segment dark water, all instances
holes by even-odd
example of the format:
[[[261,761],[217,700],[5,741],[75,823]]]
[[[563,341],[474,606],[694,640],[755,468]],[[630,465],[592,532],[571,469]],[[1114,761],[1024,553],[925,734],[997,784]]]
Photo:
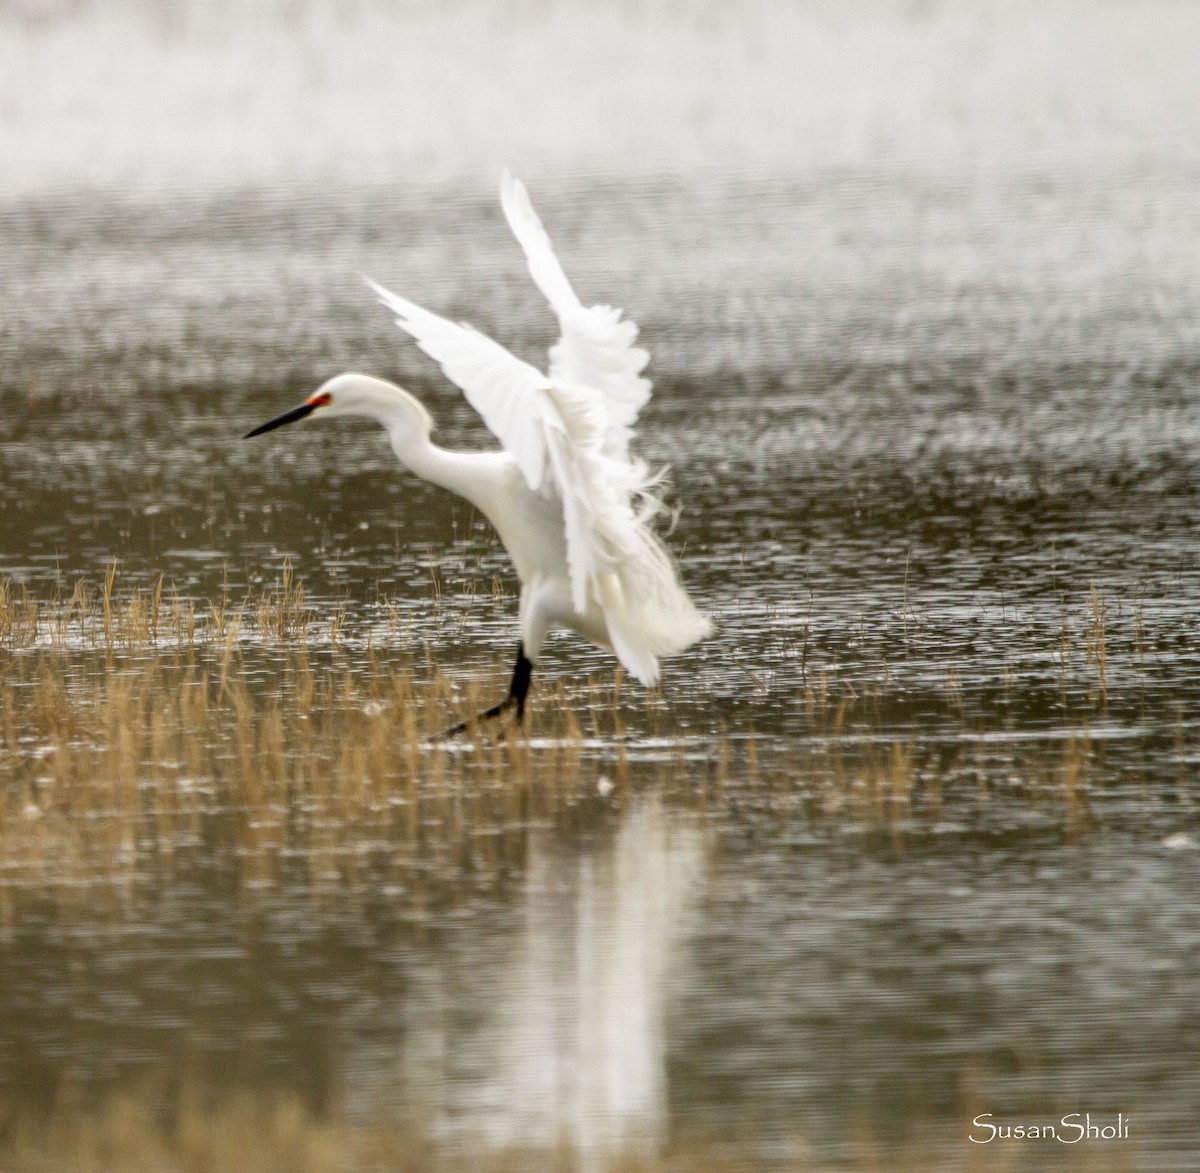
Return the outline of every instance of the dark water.
[[[1189,1168],[1200,1101],[1197,763],[1200,460],[1200,153],[1196,15],[1185,5],[752,5],[744,11],[527,4],[504,26],[480,4],[389,12],[365,3],[343,24],[319,4],[282,7],[4,8],[0,202],[0,571],[46,596],[117,561],[127,583],[167,579],[197,601],[273,581],[288,559],[316,606],[345,606],[351,656],[389,602],[411,618],[410,641],[452,671],[491,669],[510,653],[514,605],[489,593],[510,574],[493,538],[471,510],[400,472],[378,432],[352,424],[241,441],[239,435],[345,368],[399,379],[427,402],[449,447],[489,443],[473,414],[373,304],[360,272],[537,357],[552,327],[502,226],[494,193],[501,165],[522,173],[582,296],[627,306],[652,354],[656,394],[641,423],[640,452],[672,466],[686,582],[721,630],[666,671],[667,741],[708,758],[722,730],[787,779],[764,790],[739,751],[723,802],[699,809],[657,791],[642,699],[625,697],[635,793],[625,802],[591,791],[553,818],[520,823],[505,884],[473,896],[449,867],[438,912],[416,925],[390,907],[387,892],[323,910],[299,883],[247,899],[218,852],[157,883],[120,913],[62,915],[28,892],[0,949],[0,1091],[43,1098],[65,1079],[104,1092],[149,1071],[302,1090],[314,1103],[508,1144],[571,1139],[585,1155],[698,1135],[766,1159],[846,1159],[864,1133],[887,1145],[964,1148],[977,1111],[1020,1122],[1083,1112],[1134,1120],[1129,1159],[1147,1168]],[[816,763],[835,749],[856,764],[903,745],[925,800],[898,825],[831,797]],[[545,672],[566,681],[609,670],[604,656],[562,640]],[[1079,744],[1086,760],[1086,817],[1054,791]],[[120,44],[145,76],[99,74],[96,38]],[[813,689],[844,705],[844,724],[813,716]],[[1087,651],[1100,613],[1108,646],[1103,677]]]

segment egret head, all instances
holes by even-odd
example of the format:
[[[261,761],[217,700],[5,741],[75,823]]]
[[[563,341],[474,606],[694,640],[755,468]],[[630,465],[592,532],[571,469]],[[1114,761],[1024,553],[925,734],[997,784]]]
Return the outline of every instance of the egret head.
[[[324,417],[345,416],[360,416],[376,420],[390,431],[400,427],[418,430],[428,436],[432,428],[432,420],[422,405],[404,390],[386,381],[362,374],[348,373],[331,378],[298,406],[270,420],[247,433],[245,438],[250,438],[314,414]]]

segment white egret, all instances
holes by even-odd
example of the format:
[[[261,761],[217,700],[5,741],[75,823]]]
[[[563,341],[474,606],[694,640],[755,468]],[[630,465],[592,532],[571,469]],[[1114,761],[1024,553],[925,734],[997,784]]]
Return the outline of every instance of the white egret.
[[[568,281],[523,185],[505,172],[500,188],[506,219],[524,251],[531,276],[557,315],[562,336],[551,349],[547,375],[468,326],[455,324],[369,282],[399,324],[462,391],[504,448],[498,452],[452,452],[431,443],[432,420],[423,405],[401,387],[363,374],[342,374],[328,381],[299,406],[252,430],[248,438],[306,417],[366,416],[385,427],[399,461],[416,475],[465,497],[493,523],[521,581],[519,609],[520,642],[508,696],[480,716],[494,717],[513,707],[522,718],[532,672],[551,629],[567,629],[613,654],[644,685],[658,680],[660,658],[684,651],[712,630],[682,588],[671,555],[649,526],[659,508],[658,478],[628,452],[634,421],[651,394],[651,382],[640,376],[649,356],[634,345],[638,327],[609,305],[583,306]]]

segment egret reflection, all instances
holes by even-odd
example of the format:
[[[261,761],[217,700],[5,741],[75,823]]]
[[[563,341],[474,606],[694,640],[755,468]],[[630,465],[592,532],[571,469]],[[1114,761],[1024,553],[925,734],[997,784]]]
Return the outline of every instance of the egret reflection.
[[[703,831],[655,801],[638,804],[625,815],[615,833],[582,848],[548,830],[532,834],[519,910],[511,932],[502,936],[469,935],[418,980],[420,988],[406,1001],[403,1053],[393,1057],[407,1102],[429,1120],[443,1141],[508,1149],[568,1147],[586,1163],[612,1153],[653,1152],[664,1136],[667,1122],[666,1009],[672,982],[686,965],[686,938],[698,915],[697,897],[704,861]],[[360,1071],[352,1081],[361,1084],[370,1078]]]

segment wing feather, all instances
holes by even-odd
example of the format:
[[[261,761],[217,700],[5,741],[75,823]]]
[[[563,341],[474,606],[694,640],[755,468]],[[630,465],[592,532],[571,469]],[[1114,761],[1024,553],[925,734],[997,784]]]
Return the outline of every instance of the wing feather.
[[[506,450],[513,456],[527,484],[533,491],[541,488],[546,466],[546,429],[552,422],[547,417],[553,406],[546,393],[550,385],[546,376],[470,326],[456,324],[397,295],[368,279],[379,300],[394,313],[398,325],[415,339],[420,349],[437,363],[449,379],[462,390],[465,396]]]
[[[636,549],[638,520],[631,505],[639,471],[636,466],[612,460],[603,450],[607,415],[591,389],[557,385],[494,341],[467,326],[455,324],[371,282],[379,299],[395,314],[397,323],[461,390],[517,464],[530,489],[536,491],[546,483],[560,497],[567,542],[568,565],[573,605],[583,613],[590,597],[599,599],[599,578]]]
[[[533,208],[526,187],[506,170],[501,179],[501,202],[506,218],[526,257],[530,273],[536,284],[558,316],[584,308],[560,265],[546,230]]]
[[[646,351],[634,345],[639,329],[616,308],[604,305],[584,307],[570,284],[523,184],[505,171],[501,187],[502,206],[510,227],[524,251],[531,276],[558,317],[561,337],[550,349],[550,380],[593,389],[607,412],[604,443],[607,453],[617,459],[627,459],[632,428],[641,409],[650,398],[652,383],[640,375],[650,359]]]
[[[580,614],[593,602],[605,611],[615,651],[630,670],[647,684],[657,676],[657,656],[680,650],[708,631],[708,624],[686,598],[669,555],[646,526],[647,509],[634,507],[639,500],[654,505],[653,481],[643,463],[630,458],[628,444],[633,423],[650,394],[651,382],[640,376],[649,356],[635,345],[638,327],[610,306],[583,307],[566,277],[523,185],[505,172],[501,191],[504,213],[525,254],[532,277],[560,320],[561,337],[551,349],[549,377],[469,326],[455,324],[369,281],[398,324],[459,388],[515,461],[530,489],[558,496],[562,511],[572,603]]]

